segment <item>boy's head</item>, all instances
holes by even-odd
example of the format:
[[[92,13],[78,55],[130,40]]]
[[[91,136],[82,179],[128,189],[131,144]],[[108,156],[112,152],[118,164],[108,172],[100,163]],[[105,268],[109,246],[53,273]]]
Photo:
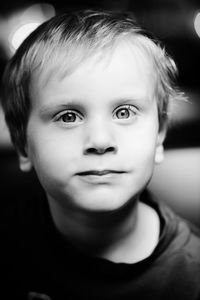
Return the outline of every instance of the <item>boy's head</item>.
[[[162,158],[162,147],[168,115],[168,108],[170,101],[182,96],[174,89],[172,80],[176,72],[176,68],[173,61],[158,44],[149,37],[136,23],[130,15],[111,12],[102,12],[88,11],[55,17],[42,25],[28,37],[18,50],[6,69],[4,80],[3,106],[13,142],[20,156],[21,168],[28,171],[33,165],[44,188],[50,200],[59,198],[62,206],[66,195],[82,208],[111,209],[117,208],[125,203],[131,196],[136,195],[146,186],[152,175],[154,162],[160,162]]]

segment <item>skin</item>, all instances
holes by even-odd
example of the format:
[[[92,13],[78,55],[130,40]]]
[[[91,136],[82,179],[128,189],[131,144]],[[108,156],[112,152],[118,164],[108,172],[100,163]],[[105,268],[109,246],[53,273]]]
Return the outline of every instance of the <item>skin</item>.
[[[142,248],[148,250],[141,257],[146,257],[156,245],[159,232],[159,218],[153,210],[138,202],[139,195],[151,179],[155,163],[159,163],[162,159],[162,145],[165,133],[159,131],[157,104],[154,95],[154,75],[151,63],[135,46],[121,42],[116,48],[112,54],[100,59],[93,57],[83,63],[70,75],[63,77],[58,73],[52,75],[45,81],[36,73],[32,81],[30,92],[32,103],[32,109],[27,128],[27,157],[20,156],[20,166],[23,171],[29,171],[33,166],[45,190],[54,222],[61,233],[79,247],[95,252],[99,252],[104,256],[117,261],[126,260],[121,254],[127,252],[127,261],[136,261],[141,259],[140,254]],[[129,248],[138,253],[133,257],[129,255]],[[90,171],[99,171],[97,175]]]

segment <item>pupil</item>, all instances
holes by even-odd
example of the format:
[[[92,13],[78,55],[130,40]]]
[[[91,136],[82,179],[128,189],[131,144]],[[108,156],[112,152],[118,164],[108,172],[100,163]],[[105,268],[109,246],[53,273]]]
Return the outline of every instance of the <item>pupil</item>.
[[[74,113],[66,113],[63,117],[63,121],[66,122],[74,122],[76,118]]]
[[[117,112],[117,117],[122,119],[123,118],[128,118],[129,116],[129,111],[126,109],[122,109]]]

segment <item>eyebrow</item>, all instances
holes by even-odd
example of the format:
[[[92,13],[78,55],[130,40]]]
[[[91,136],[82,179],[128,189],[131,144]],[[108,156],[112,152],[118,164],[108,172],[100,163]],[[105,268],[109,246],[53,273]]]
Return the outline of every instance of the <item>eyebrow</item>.
[[[60,103],[56,103],[56,100],[54,103],[45,105],[42,106],[39,111],[41,116],[48,114],[65,109],[68,109],[73,106],[74,107],[81,107],[83,106],[80,101],[74,101],[70,100],[66,101],[66,100]]]

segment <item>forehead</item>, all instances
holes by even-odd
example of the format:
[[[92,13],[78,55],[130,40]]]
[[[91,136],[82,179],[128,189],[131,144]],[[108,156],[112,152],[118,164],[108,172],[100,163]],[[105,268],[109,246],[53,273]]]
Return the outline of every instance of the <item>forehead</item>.
[[[130,89],[131,86],[137,91],[143,92],[148,90],[152,94],[154,91],[156,79],[152,61],[145,52],[139,47],[130,41],[124,41],[119,43],[111,49],[108,49],[104,51],[100,51],[91,56],[81,60],[81,53],[76,53],[78,58],[76,63],[74,63],[74,68],[66,61],[62,59],[62,65],[59,59],[56,63],[56,60],[48,65],[44,65],[42,70],[34,73],[31,84],[31,95],[34,96],[34,94],[47,91],[47,94],[49,88],[55,92],[59,89],[59,92],[66,92],[66,90],[70,91],[69,87],[74,88],[78,94],[78,87],[82,94],[85,88],[88,92],[88,85],[92,93],[96,89],[112,89],[113,94],[119,92],[119,87]]]

